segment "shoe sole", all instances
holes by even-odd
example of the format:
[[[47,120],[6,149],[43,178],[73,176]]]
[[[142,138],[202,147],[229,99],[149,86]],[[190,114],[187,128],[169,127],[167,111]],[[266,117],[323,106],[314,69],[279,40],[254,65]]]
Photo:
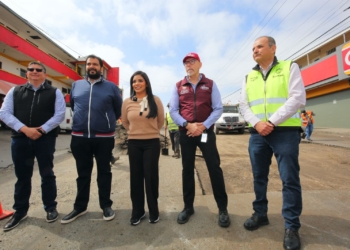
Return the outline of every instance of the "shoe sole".
[[[145,214],[142,216],[141,216],[137,222],[130,222],[130,224],[134,226],[138,225],[141,221],[141,220],[145,218]]]
[[[223,223],[218,222],[218,225],[221,227],[226,228],[230,226],[231,222],[229,219],[228,223],[225,224]]]
[[[264,222],[260,224],[256,227],[252,228],[253,227],[246,227],[245,223],[244,225],[245,229],[250,230],[248,231],[253,231],[258,229],[258,228],[262,226],[269,225],[269,221],[265,222]]]
[[[75,220],[79,217],[87,213],[87,210],[86,210],[82,212],[77,215],[71,219],[69,220],[62,220],[64,219],[61,220],[61,224],[67,224]]]
[[[19,225],[21,221],[22,221],[28,217],[28,215],[27,215],[21,219],[18,223],[10,228],[6,228],[6,230],[4,227],[4,231],[9,231],[13,229]]]
[[[46,217],[46,222],[50,223],[56,221],[58,218],[58,214],[54,219],[48,220]]]
[[[154,224],[158,222],[159,220],[159,216],[157,219],[153,221],[149,220],[149,223]]]
[[[115,212],[112,216],[108,217],[103,216],[103,218],[105,221],[109,221],[114,219],[115,217]]]

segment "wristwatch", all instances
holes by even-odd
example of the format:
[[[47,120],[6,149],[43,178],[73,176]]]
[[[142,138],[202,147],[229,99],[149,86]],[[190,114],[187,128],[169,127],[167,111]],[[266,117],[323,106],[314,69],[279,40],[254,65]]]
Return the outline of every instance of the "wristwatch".
[[[182,126],[182,127],[186,128],[188,124],[188,123],[189,122],[185,121]]]

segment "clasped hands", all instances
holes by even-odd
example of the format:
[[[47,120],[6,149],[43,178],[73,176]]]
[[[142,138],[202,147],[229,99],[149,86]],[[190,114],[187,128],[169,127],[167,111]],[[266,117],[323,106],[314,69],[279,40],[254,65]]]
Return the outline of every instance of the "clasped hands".
[[[187,135],[190,137],[195,137],[201,135],[206,128],[203,124],[204,123],[200,123],[194,122],[196,123],[188,123],[187,127],[185,128],[189,131],[187,131]]]
[[[29,138],[33,140],[36,140],[40,138],[45,131],[41,128],[43,127],[31,127],[23,126],[19,131],[23,133]]]
[[[256,127],[254,127],[261,136],[266,136],[270,134],[274,129],[274,125],[268,122],[263,121],[259,121],[255,126]]]

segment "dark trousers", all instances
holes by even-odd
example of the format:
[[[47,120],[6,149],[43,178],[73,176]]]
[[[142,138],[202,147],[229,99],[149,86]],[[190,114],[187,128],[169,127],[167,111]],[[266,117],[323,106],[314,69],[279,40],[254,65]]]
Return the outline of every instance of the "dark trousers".
[[[257,133],[252,133],[249,142],[249,152],[254,180],[254,189],[256,198],[253,202],[253,210],[259,215],[266,215],[268,210],[267,190],[269,170],[273,153],[276,158],[283,187],[282,188],[283,201],[282,214],[285,220],[285,228],[297,230],[300,228],[300,223],[299,219],[302,209],[302,200],[300,180],[299,176],[300,168],[298,160],[299,151],[300,135],[299,129],[292,131],[274,131],[266,137],[261,136]]]
[[[207,142],[202,144],[201,140],[201,136],[194,137],[190,137],[186,135],[187,130],[180,130],[180,143],[181,147],[183,171],[182,172],[183,196],[185,208],[192,208],[193,206],[195,194],[195,180],[194,176],[195,158],[196,150],[197,146],[199,147],[206,163],[210,178],[215,199],[219,210],[223,210],[227,209],[228,198],[226,193],[224,179],[222,170],[220,166],[220,157],[217,149],[216,142],[216,138],[215,133],[211,130],[207,131]]]
[[[145,200],[144,195],[144,187],[146,190],[147,202],[151,219],[157,219],[159,215],[158,205],[159,187],[159,171],[160,141],[157,137],[157,139],[137,140],[133,139],[129,139],[128,144],[128,150],[130,169],[130,187],[132,206],[132,217],[138,218],[145,213],[144,206]]]
[[[179,151],[179,131],[177,130],[173,131],[169,131],[169,133],[171,141],[172,146],[172,150],[175,152]]]
[[[103,209],[107,207],[111,207],[113,203],[110,198],[112,177],[110,162],[113,147],[114,147],[114,137],[102,138],[85,138],[72,135],[71,146],[72,153],[76,161],[76,165],[78,176],[76,180],[77,184],[77,194],[74,206],[74,210],[83,211],[87,209],[89,200],[91,177],[93,166],[93,157],[95,156],[97,167],[97,180],[100,208]]]
[[[27,214],[29,207],[29,201],[32,187],[31,180],[33,173],[34,159],[37,159],[41,180],[42,200],[44,205],[44,209],[47,211],[52,208],[56,208],[57,202],[55,201],[57,195],[56,178],[53,171],[53,162],[55,149],[56,137],[46,136],[42,136],[36,140],[32,140],[26,137],[21,137],[13,138],[11,146],[12,152],[12,157],[15,168],[15,172],[17,179],[15,186],[13,210],[16,210],[16,214],[22,215]]]

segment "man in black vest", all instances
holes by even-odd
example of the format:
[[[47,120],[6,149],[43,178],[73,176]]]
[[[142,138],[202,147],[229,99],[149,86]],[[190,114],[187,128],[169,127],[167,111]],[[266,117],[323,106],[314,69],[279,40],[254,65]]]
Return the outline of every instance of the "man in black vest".
[[[43,64],[36,62],[30,62],[28,66],[26,75],[29,81],[24,85],[16,86],[9,91],[6,96],[0,112],[0,119],[8,126],[12,128],[12,138],[11,149],[15,172],[17,179],[15,186],[13,210],[17,210],[4,227],[4,231],[8,231],[18,226],[21,221],[27,218],[27,212],[29,208],[29,200],[31,192],[31,178],[33,173],[34,159],[37,159],[40,174],[42,180],[41,185],[44,208],[47,213],[46,222],[54,222],[58,217],[56,197],[57,196],[56,179],[53,170],[53,161],[55,149],[56,139],[58,132],[58,125],[63,121],[65,113],[65,101],[60,90],[53,87],[46,82],[46,70]]]

